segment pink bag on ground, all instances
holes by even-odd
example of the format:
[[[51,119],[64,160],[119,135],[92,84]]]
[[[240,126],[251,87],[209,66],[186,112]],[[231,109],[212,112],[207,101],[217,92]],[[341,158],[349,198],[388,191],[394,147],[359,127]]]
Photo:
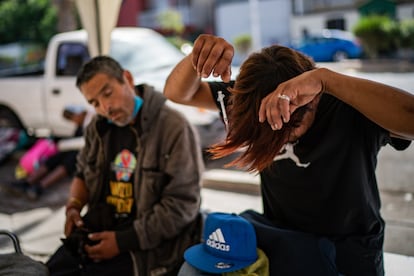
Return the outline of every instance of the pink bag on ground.
[[[35,144],[23,155],[19,161],[20,166],[26,173],[28,175],[30,174],[39,167],[40,163],[49,157],[55,154],[58,150],[56,145],[53,140],[44,138],[37,140]]]

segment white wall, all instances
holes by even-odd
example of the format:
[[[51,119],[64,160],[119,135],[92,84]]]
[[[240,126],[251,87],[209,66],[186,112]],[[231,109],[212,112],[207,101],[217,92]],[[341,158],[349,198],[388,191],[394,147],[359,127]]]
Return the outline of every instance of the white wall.
[[[291,8],[289,0],[267,0],[265,1],[259,1],[258,13],[260,29],[260,40],[258,44],[259,48],[276,43],[287,44],[290,39],[290,22]],[[218,5],[216,11],[215,16],[216,28],[215,33],[220,36],[233,43],[234,38],[242,34],[251,34],[253,38],[250,14],[250,8],[249,1],[240,2]],[[244,58],[237,55],[236,52],[235,60],[237,64],[240,58]]]
[[[414,17],[414,4],[406,4],[398,6],[397,11],[397,18],[401,19],[399,20],[408,19],[413,19]]]
[[[326,21],[336,18],[341,19],[342,17],[345,21],[345,30],[352,32],[353,27],[356,23],[358,21],[359,15],[357,11],[346,11],[344,12],[338,12],[322,13],[303,16],[292,16],[290,26],[291,24],[291,35],[292,39],[297,39],[301,37],[303,29],[306,28],[308,29],[309,33],[320,33],[322,29],[326,28]]]
[[[318,32],[324,28],[327,21],[334,18],[341,18],[345,19],[345,27],[346,31],[352,32],[353,26],[359,21],[360,16],[357,10],[349,10],[347,11],[341,11],[321,13],[309,15],[305,15],[297,16],[292,15],[290,24],[291,28],[291,38],[296,39],[301,37],[303,28],[307,28],[311,34],[313,32]],[[397,8],[397,18],[401,20],[406,19],[414,19],[414,4],[406,4],[404,5],[399,5]]]

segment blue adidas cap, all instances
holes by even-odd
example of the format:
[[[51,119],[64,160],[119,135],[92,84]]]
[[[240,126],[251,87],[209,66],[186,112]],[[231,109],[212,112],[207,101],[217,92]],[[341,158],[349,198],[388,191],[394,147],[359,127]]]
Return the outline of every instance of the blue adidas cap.
[[[184,254],[184,258],[189,264],[205,272],[214,273],[222,273],[235,271],[246,267],[254,263],[258,259],[257,250],[256,237],[254,228],[250,222],[240,216],[234,214],[214,212],[208,215],[205,222],[203,234],[204,242],[193,246],[187,249]]]

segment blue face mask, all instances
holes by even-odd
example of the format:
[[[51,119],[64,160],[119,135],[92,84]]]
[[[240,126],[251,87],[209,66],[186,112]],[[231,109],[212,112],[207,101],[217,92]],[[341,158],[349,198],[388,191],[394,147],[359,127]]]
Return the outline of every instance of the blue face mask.
[[[143,99],[140,97],[136,95],[134,97],[134,105],[133,116],[131,117],[135,118],[137,115],[139,111],[143,104]]]
[[[132,116],[132,118],[135,118],[137,115],[143,104],[143,99],[140,97],[136,95],[134,97],[134,108]],[[108,119],[108,123],[112,123],[112,121]]]

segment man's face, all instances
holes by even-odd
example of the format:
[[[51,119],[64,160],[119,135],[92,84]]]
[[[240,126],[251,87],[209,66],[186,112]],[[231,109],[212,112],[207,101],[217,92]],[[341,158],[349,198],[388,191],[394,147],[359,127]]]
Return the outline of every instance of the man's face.
[[[127,77],[127,73],[124,73],[124,83],[120,83],[114,78],[103,73],[99,73],[87,82],[81,85],[80,89],[87,101],[94,107],[96,112],[112,121],[116,125],[121,127],[130,123],[135,118],[132,118],[134,106],[134,88],[131,76]]]

